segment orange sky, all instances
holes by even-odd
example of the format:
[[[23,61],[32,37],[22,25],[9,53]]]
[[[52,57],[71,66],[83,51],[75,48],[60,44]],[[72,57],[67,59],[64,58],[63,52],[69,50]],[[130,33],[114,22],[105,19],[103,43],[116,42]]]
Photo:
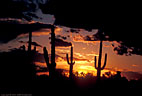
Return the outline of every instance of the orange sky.
[[[83,29],[79,29],[79,33],[75,33],[69,32],[70,28],[66,27],[59,26],[59,27],[56,31],[56,36],[59,35],[67,37],[69,37],[64,41],[71,42],[73,45],[74,50],[73,54],[76,59],[75,60],[74,71],[83,72],[85,73],[90,72],[94,74],[96,74],[96,70],[94,67],[94,56],[98,56],[99,48],[99,41],[83,41],[82,36],[90,35],[88,36],[90,36],[98,32],[96,31],[98,30],[92,30],[92,32],[89,32]],[[141,61],[142,63],[142,56],[137,55],[127,56],[122,56],[118,55],[114,52],[112,47],[111,45],[112,43],[116,45],[118,45],[118,43],[116,41],[112,42],[104,41],[103,44],[103,48],[102,63],[104,59],[104,54],[106,53],[108,54],[108,58],[106,68],[105,66],[105,71],[101,72],[103,73],[110,70],[113,70],[118,71],[116,70],[124,71],[128,71],[141,72],[142,66]],[[49,40],[50,34],[50,30],[48,29],[41,29],[41,30],[34,32],[33,33],[33,41],[38,43],[43,46],[46,46],[50,55],[50,38]],[[68,52],[70,57],[70,47],[65,47],[61,46],[63,47],[56,47],[56,54],[62,57],[63,58],[58,58],[57,63],[57,68],[69,69],[69,66],[64,58]],[[1,45],[0,50],[4,50],[8,49],[8,46],[12,46],[9,48],[16,47],[17,47],[21,45],[18,41],[28,41],[28,34],[21,34],[15,39],[6,44]],[[44,63],[42,64],[38,62],[36,63],[39,64],[42,66],[46,67],[46,64]],[[39,52],[42,53],[43,53],[42,48],[38,47]]]

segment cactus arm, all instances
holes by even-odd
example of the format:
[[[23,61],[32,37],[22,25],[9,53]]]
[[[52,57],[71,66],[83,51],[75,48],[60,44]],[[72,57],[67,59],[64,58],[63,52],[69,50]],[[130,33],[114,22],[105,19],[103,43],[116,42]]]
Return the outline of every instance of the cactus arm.
[[[75,62],[75,60],[73,63],[74,66]]]
[[[66,54],[67,63],[70,65],[69,59],[68,58],[68,54]]]
[[[71,47],[71,64],[74,65],[75,63],[75,61],[73,61],[73,47]]]
[[[51,64],[54,66],[56,66],[55,59],[55,31],[54,33],[55,29],[54,25],[51,29]]]
[[[48,50],[47,52],[46,47],[43,48],[45,61],[48,67],[49,67],[50,64],[49,63]]]
[[[107,54],[105,54],[105,58],[103,67],[100,69],[103,70],[105,68],[107,60]]]
[[[98,69],[96,63],[97,63],[96,59],[96,55],[94,58],[95,62],[94,63],[96,69]]]
[[[101,68],[101,64],[102,52],[102,41],[100,41],[100,46],[99,55],[98,64],[98,68]]]
[[[72,64],[73,62],[73,47],[71,46],[70,58],[71,62]]]

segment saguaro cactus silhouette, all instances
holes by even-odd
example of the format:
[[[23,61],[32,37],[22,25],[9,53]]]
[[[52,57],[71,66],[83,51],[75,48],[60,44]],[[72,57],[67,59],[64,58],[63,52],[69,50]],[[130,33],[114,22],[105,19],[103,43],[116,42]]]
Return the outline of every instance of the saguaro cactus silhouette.
[[[97,61],[96,59],[98,58],[95,56],[95,67],[97,70],[97,78],[100,79],[101,71],[102,70],[105,68],[107,60],[107,52],[105,55],[104,65],[102,66],[101,66],[102,52],[102,41],[100,41],[100,45],[99,54],[98,63],[98,67],[96,63],[98,62]]]
[[[28,47],[28,51],[31,52],[31,48],[32,38],[32,32],[29,32],[29,38]]]
[[[51,28],[51,64],[56,65],[55,60],[55,32],[54,34],[55,27],[53,25]]]
[[[54,31],[55,27],[53,27],[55,26],[51,27],[51,63],[50,65],[49,61],[48,50],[47,52],[46,47],[43,48],[45,61],[46,61],[47,66],[49,70],[49,75],[52,79],[55,75],[55,70],[56,66],[55,59],[55,35]]]
[[[69,78],[72,78],[73,74],[73,65],[75,64],[75,60],[73,63],[73,47],[71,47],[71,50],[70,55],[71,53],[70,58],[70,63],[69,60],[68,54],[66,54],[67,62],[70,66],[69,74]]]
[[[55,70],[56,64],[55,63],[51,63],[50,65],[49,60],[48,52],[45,46],[44,49],[43,47],[45,61],[47,66],[49,70],[49,77],[53,78],[55,75]]]

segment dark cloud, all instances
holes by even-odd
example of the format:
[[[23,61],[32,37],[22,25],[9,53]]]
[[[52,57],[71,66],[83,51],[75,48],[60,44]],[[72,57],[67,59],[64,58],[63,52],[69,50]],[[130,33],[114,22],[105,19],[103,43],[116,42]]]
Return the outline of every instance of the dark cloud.
[[[56,19],[54,24],[67,26],[73,28],[83,28],[88,30],[95,29],[99,29],[101,33],[103,32],[106,34],[103,36],[99,35],[94,35],[95,39],[92,36],[91,38],[88,36],[84,38],[87,40],[100,40],[100,39],[112,41],[121,41],[124,43],[121,43],[121,48],[115,48],[115,51],[118,50],[118,54],[124,54],[126,53],[142,55],[142,51],[141,40],[142,42],[141,35],[141,25],[142,20],[141,18],[142,16],[140,12],[141,7],[140,2],[133,2],[129,1],[129,2],[122,1],[118,2],[114,1],[115,2],[109,1],[104,1],[96,0],[92,2],[91,1],[73,0],[50,0],[47,4],[49,8],[45,7],[46,8],[42,7],[44,13],[49,13],[54,14],[54,15]],[[131,49],[134,51],[129,51]],[[134,6],[135,4],[135,7],[131,7]],[[73,32],[75,32],[74,29]]]
[[[9,20],[11,21],[0,21],[1,30],[0,37],[0,43],[6,43],[13,39],[15,39],[18,35],[23,34],[30,32],[37,31],[43,28],[51,28],[52,25],[39,23],[37,22],[30,24],[26,23],[22,24],[21,23],[14,20]]]
[[[67,38],[67,37],[60,35],[58,35],[55,37],[60,38],[66,40]]]
[[[124,55],[129,56],[133,54],[140,55],[142,55],[142,47],[141,43],[142,39],[141,36],[141,32],[137,30],[136,30],[131,33],[127,32],[124,33],[123,31],[117,32],[105,32],[103,33],[100,31],[97,33],[91,36],[88,36],[84,37],[84,40],[87,41],[95,41],[99,40],[110,41],[116,41],[120,44],[118,46],[114,46],[114,44],[112,44],[112,46],[118,55]]]
[[[85,35],[84,39],[83,37],[84,41],[94,41],[94,38],[91,37],[87,35],[86,37]],[[96,41],[96,40],[95,39],[95,41]]]
[[[135,32],[135,31],[132,33],[127,33],[127,32],[125,33],[121,32],[121,31],[117,33],[118,32],[114,33],[116,32],[104,32],[98,31],[96,34],[84,36],[80,35],[79,36],[75,36],[74,39],[75,41],[79,41],[79,40],[83,42],[84,41],[101,41],[99,40],[108,41],[118,41],[116,42],[120,45],[114,46],[113,42],[112,45],[112,46],[114,50],[119,55],[124,55],[129,56],[133,54],[140,55],[142,55],[142,47],[141,43],[142,39],[141,36],[141,32]]]
[[[79,33],[81,31],[79,29],[75,29],[71,28],[70,31],[70,32],[75,33]]]
[[[4,17],[23,18],[30,20],[34,17],[35,17],[35,11],[40,8],[42,12],[46,14],[53,14],[55,17],[55,24],[58,25],[67,26],[73,28],[83,28],[89,30],[95,29],[99,29],[100,31],[105,33],[105,36],[108,36],[109,38],[104,37],[103,40],[116,41],[121,41],[124,43],[119,43],[122,45],[115,48],[114,47],[115,51],[118,51],[118,54],[124,54],[126,53],[142,55],[142,49],[141,40],[142,42],[141,35],[141,25],[142,20],[141,18],[142,16],[140,12],[141,12],[141,7],[140,2],[124,1],[116,2],[118,1],[104,1],[96,0],[92,2],[93,1],[72,0],[2,0],[0,4],[0,10],[1,14],[0,17]],[[4,28],[9,31],[9,36],[5,35],[8,33],[3,32],[0,36],[0,41],[3,42],[9,42],[8,38],[12,39],[16,37],[17,34],[19,34],[19,31],[16,32],[16,31],[12,29],[14,28],[12,24],[12,27],[5,27],[1,26],[2,30]],[[26,28],[26,26],[24,30],[29,29],[33,29],[31,28]],[[87,40],[93,40],[87,37],[86,37]],[[16,26],[17,30],[21,27],[17,26]],[[102,39],[102,38],[96,37],[99,39],[97,40]],[[134,51],[129,51],[129,50],[133,50]],[[74,30],[71,31],[75,32]],[[131,7],[134,6],[136,7]]]
[[[70,42],[64,41],[61,39],[56,38],[55,41],[55,46],[58,47],[67,47],[72,46],[72,43]]]
[[[99,30],[96,34],[83,36],[83,35],[80,34],[75,36],[74,39],[74,40],[78,41],[80,41],[76,39],[80,39],[82,41],[94,41],[105,40],[109,40],[109,36],[104,35],[104,33],[101,33]]]
[[[115,2],[109,1],[102,1],[98,0],[92,1],[72,0],[50,0],[47,4],[47,6],[41,8],[44,13],[49,13],[54,14],[56,19],[55,24],[57,24],[67,26],[74,28],[84,28],[89,30],[97,28],[97,29],[101,29],[110,31],[109,28],[113,29],[114,27],[115,31],[117,29],[121,29],[125,32],[122,28],[123,27],[131,25],[135,25],[136,21],[136,20],[140,19],[140,4],[135,2],[128,2],[122,1],[118,2],[114,1]],[[138,5],[135,7],[131,7],[131,5]]]
[[[116,53],[120,55],[125,55],[129,56],[133,54],[140,55],[142,55],[142,45],[140,44],[141,42],[141,40],[129,40],[125,41],[119,42],[121,44],[118,46],[114,46],[114,51],[118,52]]]
[[[41,45],[36,42],[31,42],[31,45],[35,46],[42,47]],[[19,41],[19,43],[28,43],[28,41]]]
[[[89,1],[75,0],[67,0],[69,1],[63,0],[50,0],[47,4],[48,7],[42,8],[43,13],[49,13],[54,14],[54,15],[56,19],[55,24],[57,24],[67,26],[74,28],[85,28],[90,29],[92,27],[96,28],[99,25],[103,25],[100,23],[100,24],[98,23],[97,25],[97,21],[98,22],[102,22],[104,18],[101,17],[103,17],[103,14],[107,13],[105,12],[103,7],[99,7],[102,6],[106,5],[104,4],[103,3],[98,1],[98,0],[94,2],[93,0],[93,2]],[[101,18],[101,19],[96,18],[97,17]],[[92,19],[95,18],[97,19]],[[95,21],[96,23],[94,23]],[[103,13],[104,12],[106,13]]]
[[[122,1],[119,2],[115,1],[103,1],[103,2],[99,0],[92,1],[72,0],[6,0],[8,1],[2,0],[0,4],[1,4],[0,9],[1,9],[1,13],[0,17],[12,17],[16,18],[20,17],[21,18],[32,19],[32,17],[36,17],[34,13],[37,9],[41,9],[43,13],[48,14],[53,14],[55,17],[56,18],[55,23],[56,24],[67,26],[74,28],[82,28],[90,30],[93,29],[98,28],[96,29],[101,29],[104,31],[116,31],[120,30],[124,32],[129,29],[127,28],[136,29],[132,26],[140,25],[136,21],[140,22],[141,15],[140,11],[141,7],[140,3],[136,2],[134,2],[128,1],[130,2]],[[136,7],[132,7],[133,5],[137,5]]]
[[[40,6],[47,3],[49,1],[47,0],[1,0],[0,7],[0,13],[1,11],[0,17],[3,18],[9,17],[12,18],[25,18],[27,20],[32,20],[32,18],[41,18],[39,17],[34,13],[39,9]]]

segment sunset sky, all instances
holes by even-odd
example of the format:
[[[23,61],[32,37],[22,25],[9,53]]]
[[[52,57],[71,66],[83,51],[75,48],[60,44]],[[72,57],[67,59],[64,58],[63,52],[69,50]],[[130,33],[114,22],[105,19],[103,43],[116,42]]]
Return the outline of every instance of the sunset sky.
[[[91,36],[90,37],[98,32],[98,29],[93,29],[92,31],[88,31],[84,29],[78,28],[71,28],[63,26],[57,26],[56,31],[55,29],[56,38],[57,38],[59,42],[56,43],[56,54],[57,56],[56,61],[57,65],[56,68],[69,70],[69,66],[67,63],[66,58],[66,54],[68,53],[70,57],[70,43],[72,44],[73,48],[73,54],[75,63],[74,68],[74,72],[78,71],[80,74],[81,72],[88,73],[94,73],[92,74],[96,75],[96,70],[94,67],[94,56],[97,56],[98,58],[99,47],[100,41],[88,41],[84,38],[87,36]],[[113,46],[111,45],[117,46],[120,44],[115,41],[104,41],[103,43],[103,47],[102,64],[104,59],[104,54],[107,53],[108,55],[107,64],[104,71],[102,71],[102,75],[104,72],[111,71],[118,71],[127,72],[131,71],[136,72],[140,72],[141,74],[142,63],[141,65],[142,60],[142,56],[138,55],[133,55],[129,56],[123,55],[118,55],[116,51],[113,50]],[[38,47],[37,46],[37,50],[39,51],[39,53],[43,54],[43,48],[45,45],[50,55],[51,50],[50,41],[51,41],[50,36],[50,29],[48,28],[44,28],[37,31],[32,32],[33,37],[32,38],[33,42],[35,42],[41,46],[43,47]],[[28,41],[28,33],[24,34],[21,34],[17,36],[18,37],[14,39],[5,44],[1,44],[0,47],[0,51],[8,51],[8,49],[17,48],[21,46],[22,45],[26,45],[27,47],[27,43],[24,43]],[[36,64],[42,67],[46,67],[46,64],[41,62],[36,62]],[[36,21],[32,21],[33,24]],[[24,42],[22,43],[18,41],[22,41]],[[51,17],[53,16],[48,16]]]
[[[136,94],[140,94],[138,89],[142,89],[142,16],[141,11],[142,7],[141,2],[118,0],[120,1],[112,0],[48,0],[0,0],[0,95],[2,91],[6,95],[20,95],[25,94],[23,95],[45,94],[53,96],[68,96],[92,96],[92,94],[110,94],[116,93],[129,94],[133,93]],[[126,91],[126,89],[132,90],[134,91]]]
[[[18,2],[18,3],[14,3],[8,2],[3,1],[4,4],[9,5],[6,3],[15,4],[13,8],[13,4],[8,10],[2,11],[2,15],[0,17],[0,23],[8,24],[9,23],[23,26],[19,28],[15,26],[16,30],[10,26],[8,26],[12,29],[7,28],[7,26],[3,27],[3,33],[0,37],[0,52],[9,51],[9,49],[18,48],[22,45],[26,45],[27,49],[28,35],[28,31],[32,29],[32,41],[38,44],[37,49],[39,53],[43,54],[43,47],[46,47],[50,55],[51,49],[50,28],[42,28],[40,25],[45,24],[49,24],[54,25],[58,28],[55,29],[56,39],[56,61],[57,65],[56,67],[60,69],[64,69],[68,70],[69,66],[66,60],[66,54],[68,53],[70,57],[70,50],[71,44],[73,47],[73,54],[75,63],[74,68],[74,72],[79,71],[77,72],[91,73],[96,74],[96,70],[94,67],[94,56],[98,57],[100,38],[94,36],[98,33],[100,27],[103,31],[105,25],[105,39],[103,42],[103,48],[102,63],[104,60],[104,56],[106,52],[108,56],[107,63],[104,71],[102,73],[109,71],[135,72],[142,73],[142,51],[141,40],[141,36],[139,32],[141,27],[138,23],[136,23],[138,17],[132,19],[133,16],[130,15],[136,13],[136,10],[132,11],[131,8],[128,10],[124,8],[126,4],[121,3],[121,9],[118,1],[117,7],[116,4],[110,6],[103,2],[104,3],[97,1],[90,6],[91,2],[88,3],[89,7],[83,7],[87,5],[87,1],[80,4],[80,1],[68,0],[70,1],[62,0],[54,0],[57,2],[52,1],[49,3],[50,0],[23,0],[23,6],[18,6],[20,2],[17,0],[12,0],[12,2]],[[46,67],[46,64],[42,62],[36,62],[37,65],[44,67]],[[1,6],[0,10],[1,9],[9,7],[10,6]],[[37,23],[39,24],[37,29],[33,27]],[[32,28],[27,27],[24,25],[33,25]],[[139,11],[136,16],[140,16]],[[104,6],[104,9],[99,6]],[[129,6],[128,2],[125,3]],[[79,3],[80,7],[77,7]],[[5,33],[5,29],[8,34]],[[129,15],[131,18],[129,19]],[[127,54],[131,53],[131,55]],[[64,10],[67,9],[68,11]],[[74,5],[74,7],[71,6]]]

